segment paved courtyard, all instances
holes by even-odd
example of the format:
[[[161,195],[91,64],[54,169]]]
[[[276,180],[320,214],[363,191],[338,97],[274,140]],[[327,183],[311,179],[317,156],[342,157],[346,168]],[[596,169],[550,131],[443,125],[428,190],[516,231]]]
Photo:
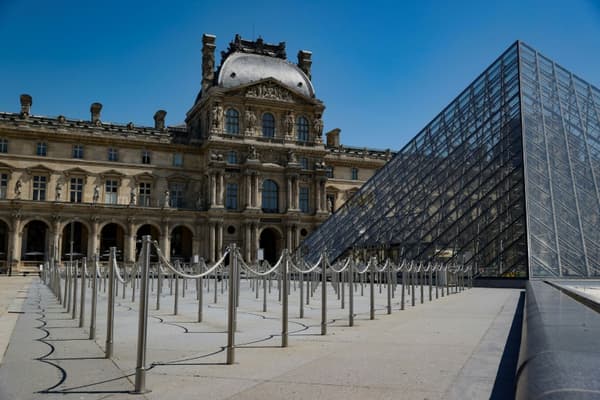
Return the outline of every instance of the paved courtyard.
[[[420,304],[420,291],[416,290],[416,305],[412,307],[407,294],[405,311],[400,310],[400,291],[395,292],[392,315],[386,315],[386,290],[376,287],[376,319],[369,321],[369,285],[357,286],[354,295],[355,326],[348,327],[348,290],[344,310],[332,287],[328,285],[328,335],[320,336],[320,287],[304,308],[304,318],[299,318],[299,290],[291,284],[289,306],[289,347],[281,349],[281,309],[275,284],[268,296],[268,312],[262,312],[262,288],[257,299],[247,280],[242,283],[236,340],[235,365],[225,365],[227,291],[218,286],[217,300],[214,304],[214,282],[210,282],[210,293],[205,287],[203,322],[198,323],[195,287],[192,281],[179,304],[179,315],[173,315],[173,297],[165,280],[160,310],[156,310],[156,290],[150,296],[147,388],[152,391],[144,395],[132,395],[136,352],[138,302],[132,303],[129,287],[123,300],[122,290],[116,300],[114,358],[104,359],[106,320],[106,293],[101,288],[98,299],[97,336],[95,342],[88,339],[90,293],[88,288],[85,325],[82,329],[38,278],[33,278],[27,293],[17,291],[28,281],[7,284],[3,277],[0,281],[3,305],[14,302],[12,296],[24,297],[10,341],[0,368],[0,399],[303,399],[312,398],[335,399],[481,399],[512,392],[512,381],[498,369],[506,359],[505,348],[521,295],[521,290],[475,288],[429,301],[427,288],[424,303]],[[2,319],[2,339],[6,338],[8,322]]]

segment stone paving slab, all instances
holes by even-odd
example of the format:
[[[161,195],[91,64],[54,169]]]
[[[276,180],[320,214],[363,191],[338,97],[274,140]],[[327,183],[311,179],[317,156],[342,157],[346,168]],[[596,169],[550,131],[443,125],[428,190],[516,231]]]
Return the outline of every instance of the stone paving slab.
[[[328,335],[320,337],[320,288],[305,309],[305,318],[298,319],[298,290],[290,294],[290,348],[280,348],[280,304],[277,300],[277,290],[273,289],[268,299],[268,313],[261,313],[262,299],[256,299],[246,283],[242,285],[236,340],[236,364],[225,365],[226,294],[219,291],[217,304],[213,303],[214,287],[205,295],[204,322],[196,323],[197,307],[192,284],[179,303],[180,315],[173,315],[173,300],[166,287],[161,299],[161,310],[155,310],[156,293],[151,293],[147,360],[149,368],[146,379],[150,392],[142,396],[131,394],[136,352],[137,322],[137,302],[132,303],[130,294],[116,299],[114,359],[103,359],[106,323],[106,293],[99,291],[96,341],[87,340],[91,295],[87,295],[85,328],[80,328],[44,285],[36,279],[29,291],[27,300],[13,333],[4,363],[0,368],[0,399],[197,399],[305,399],[311,397],[330,399],[448,399],[452,393],[462,393],[464,399],[489,398],[519,296],[520,290],[474,288],[429,302],[427,297],[422,305],[418,299],[415,307],[410,307],[408,295],[405,311],[401,311],[398,297],[394,298],[392,315],[385,315],[385,293],[376,292],[376,320],[368,319],[368,286],[361,297],[359,289],[355,293],[355,327],[347,326],[348,308],[342,309],[330,285],[328,296]]]

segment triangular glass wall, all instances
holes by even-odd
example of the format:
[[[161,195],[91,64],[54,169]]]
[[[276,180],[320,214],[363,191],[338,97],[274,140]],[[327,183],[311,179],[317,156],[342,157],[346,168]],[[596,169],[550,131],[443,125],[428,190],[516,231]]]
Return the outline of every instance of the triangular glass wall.
[[[403,258],[425,261],[434,260],[452,261],[471,264],[480,276],[497,277],[588,276],[599,274],[600,244],[598,178],[600,174],[599,92],[518,41],[502,55],[412,140],[352,198],[303,242],[303,253],[311,257],[325,249],[334,258],[353,248],[384,245],[395,248]]]

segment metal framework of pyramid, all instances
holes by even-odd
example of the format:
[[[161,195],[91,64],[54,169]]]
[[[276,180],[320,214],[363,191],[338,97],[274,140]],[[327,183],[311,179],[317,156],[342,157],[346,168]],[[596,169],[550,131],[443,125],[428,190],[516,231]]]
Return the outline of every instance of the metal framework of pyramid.
[[[407,144],[348,201],[302,243],[303,253],[311,257],[326,249],[333,259],[352,249],[376,246],[394,248],[401,258],[422,261],[453,261],[472,265],[480,277],[600,277],[600,90],[553,62],[522,42],[516,42]]]

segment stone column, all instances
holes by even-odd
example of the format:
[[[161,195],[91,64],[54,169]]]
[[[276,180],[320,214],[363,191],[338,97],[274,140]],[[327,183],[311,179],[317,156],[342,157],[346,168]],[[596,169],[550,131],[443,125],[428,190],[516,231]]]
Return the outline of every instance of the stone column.
[[[244,240],[245,244],[245,260],[246,262],[250,262],[252,257],[252,240],[251,223],[246,223],[244,228],[245,230]]]
[[[168,222],[163,222],[161,229],[160,242],[159,244],[161,251],[166,258],[166,259],[170,261],[170,252],[171,248],[170,243],[170,227]]]
[[[300,244],[300,227],[297,225],[295,225],[294,228],[294,248],[297,248]]]
[[[223,207],[224,203],[224,176],[221,172],[218,176],[218,199],[217,204]]]
[[[22,219],[19,217],[15,217],[13,220],[13,224],[12,229],[10,233],[11,250],[12,258],[16,263],[13,267],[15,267],[19,264],[21,256],[22,246]]]
[[[290,251],[293,249],[292,230],[290,225],[286,225],[285,227],[286,235],[286,246]]]
[[[252,253],[252,260],[255,261],[257,257],[257,250],[259,247],[259,243],[260,239],[259,234],[259,227],[258,223],[253,223],[252,226],[252,240],[253,244]]]
[[[209,176],[209,208],[214,207],[216,204],[216,196],[217,192],[216,187],[216,178],[213,172]]]
[[[254,174],[253,177],[254,184],[252,197],[253,207],[260,208],[258,204],[259,200],[259,178],[258,174]]]
[[[246,183],[245,182],[246,194],[246,208],[251,208],[252,206],[252,175],[248,172],[245,179]]]
[[[297,176],[294,181],[294,191],[293,195],[294,203],[294,209],[299,209],[299,179]]]
[[[62,227],[59,219],[55,219],[53,222],[52,230],[51,248],[49,254],[54,256],[55,260],[61,260],[61,249],[62,251],[61,240],[62,234],[61,229]]]
[[[292,186],[292,179],[293,178],[289,177],[287,179],[287,210],[289,211],[293,209],[293,205]]]
[[[326,182],[323,178],[320,183],[321,189],[321,210],[323,211],[327,211],[327,205],[326,186]]]
[[[209,260],[212,261],[216,261],[215,256],[215,245],[216,247],[215,238],[215,223],[211,220],[208,225],[209,225]]]
[[[319,181],[315,182],[315,206],[316,212],[320,212],[321,210],[321,186]]]
[[[133,220],[128,220],[127,230],[124,233],[124,245],[123,254],[125,262],[135,262],[136,254],[136,231]]]
[[[100,236],[99,227],[99,222],[97,218],[92,218],[91,223],[92,230],[88,244],[88,252],[87,256],[90,261],[93,257],[93,255],[99,253],[99,234]]]

